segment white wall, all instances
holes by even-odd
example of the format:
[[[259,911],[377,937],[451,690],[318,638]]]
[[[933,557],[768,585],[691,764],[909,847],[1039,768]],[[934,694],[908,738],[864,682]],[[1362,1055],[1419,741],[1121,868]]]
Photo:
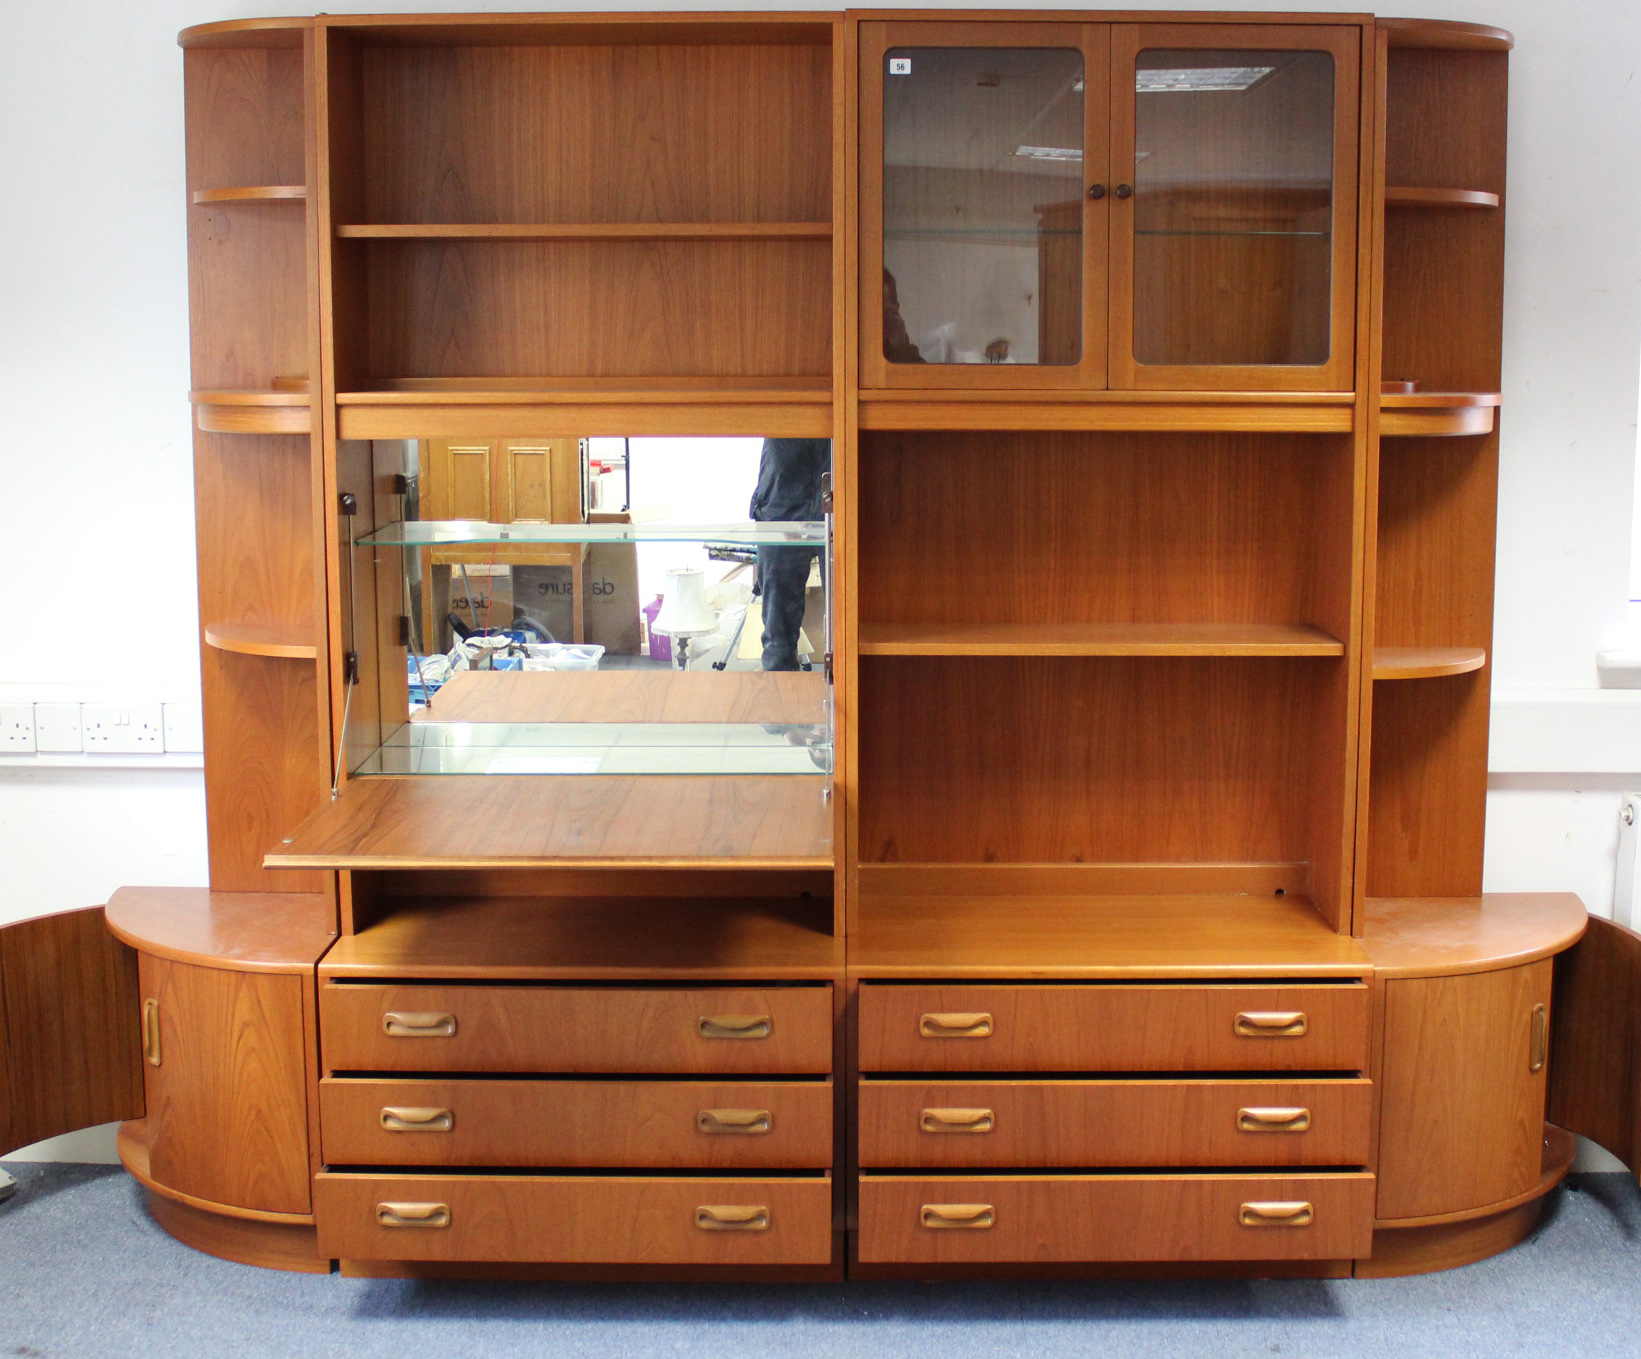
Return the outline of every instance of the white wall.
[[[173,37],[185,25],[279,10],[257,0],[63,0],[7,7],[0,21],[0,184],[0,513],[0,684],[99,685],[140,675],[143,690],[182,700],[197,694],[189,444],[181,59]],[[1508,261],[1495,690],[1593,686],[1595,651],[1624,641],[1641,325],[1641,7],[1628,0],[1427,0],[1406,7],[1424,16],[1490,22],[1513,30]],[[203,805],[197,774],[0,775],[0,921],[90,904],[119,882],[203,881]],[[1569,887],[1607,908],[1620,776],[1508,774],[1496,780],[1490,803],[1489,889]],[[356,12],[544,8],[543,2],[459,4],[448,0],[365,0]],[[1170,0],[1167,9],[1267,10],[1269,0],[1209,5]],[[1311,11],[1354,11],[1346,0],[1308,0]],[[1641,752],[1617,762],[1641,775]],[[640,0],[573,8],[634,8]],[[760,7],[718,0],[715,9]]]

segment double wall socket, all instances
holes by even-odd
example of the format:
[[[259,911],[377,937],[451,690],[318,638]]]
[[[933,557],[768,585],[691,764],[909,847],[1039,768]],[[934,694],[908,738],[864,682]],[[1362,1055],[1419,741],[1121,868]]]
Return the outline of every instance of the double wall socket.
[[[88,753],[162,753],[165,749],[162,704],[128,706],[83,704],[79,707],[84,751]]]

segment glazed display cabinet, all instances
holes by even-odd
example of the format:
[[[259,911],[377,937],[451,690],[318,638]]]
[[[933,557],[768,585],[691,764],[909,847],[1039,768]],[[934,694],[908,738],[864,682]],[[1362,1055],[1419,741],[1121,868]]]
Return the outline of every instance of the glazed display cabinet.
[[[1,1119],[10,1145],[107,1118],[159,1224],[186,1244],[243,1262],[359,1275],[761,1280],[1181,1272],[1347,1276],[1438,1270],[1504,1250],[1532,1232],[1581,1132],[1633,1162],[1641,942],[1563,894],[1482,894],[1504,246],[1507,33],[1478,25],[1365,16],[902,12],[341,17],[226,21],[183,33],[210,889],[126,888],[99,910],[0,931],[10,1054]]]

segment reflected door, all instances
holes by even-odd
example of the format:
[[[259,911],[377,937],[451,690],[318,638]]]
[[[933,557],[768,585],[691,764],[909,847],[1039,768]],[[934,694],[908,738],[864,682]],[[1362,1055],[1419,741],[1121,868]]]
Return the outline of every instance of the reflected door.
[[[1111,386],[1157,389],[1340,390],[1352,389],[1358,150],[1359,30],[1338,26],[1114,25],[1112,46]]]
[[[1105,383],[1106,75],[1110,64],[1107,26],[1071,24],[869,23],[862,25],[862,385],[869,387],[1099,387]]]

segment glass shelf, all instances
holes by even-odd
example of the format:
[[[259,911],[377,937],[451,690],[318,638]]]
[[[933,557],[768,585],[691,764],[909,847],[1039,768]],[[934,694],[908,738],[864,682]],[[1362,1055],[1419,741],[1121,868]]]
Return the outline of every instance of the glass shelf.
[[[1153,229],[1135,229],[1135,237],[1218,237],[1239,238],[1266,237],[1327,239],[1332,233],[1324,230],[1267,230],[1249,229],[1227,230]]]
[[[394,523],[355,540],[355,546],[423,548],[459,544],[569,544],[699,542],[749,547],[803,544],[826,546],[825,522],[773,521],[716,524],[608,524],[525,522],[498,524],[475,521],[415,521]]]

